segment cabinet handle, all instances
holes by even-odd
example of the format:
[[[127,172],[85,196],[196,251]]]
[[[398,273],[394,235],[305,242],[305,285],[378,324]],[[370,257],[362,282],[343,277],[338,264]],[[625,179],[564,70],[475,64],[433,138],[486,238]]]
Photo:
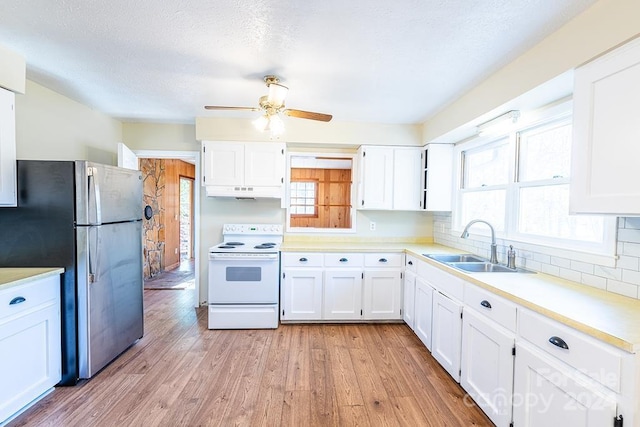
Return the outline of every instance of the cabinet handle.
[[[341,258],[340,257],[339,262],[348,262],[348,259],[346,258]]]
[[[26,300],[24,297],[20,296],[12,299],[9,304],[12,305],[13,305],[25,302]]]
[[[481,301],[480,305],[486,308],[491,309],[492,307],[492,306],[489,301],[485,300],[484,300],[482,301]]]
[[[380,261],[378,262],[386,263],[387,261],[387,259],[386,258],[382,258],[378,260]]]
[[[302,257],[298,260],[301,262],[307,262],[308,260],[307,258],[303,257]]]
[[[413,262],[412,261],[408,261],[407,264],[409,265],[413,265]]]
[[[568,350],[569,348],[566,342],[561,338],[556,336],[553,336],[549,338],[549,342],[554,345],[561,348]]]

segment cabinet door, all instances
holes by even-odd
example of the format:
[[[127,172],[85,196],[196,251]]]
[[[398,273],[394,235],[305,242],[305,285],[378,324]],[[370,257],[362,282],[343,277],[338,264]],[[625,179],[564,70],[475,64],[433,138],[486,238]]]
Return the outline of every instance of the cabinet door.
[[[412,329],[414,329],[414,315],[415,311],[416,275],[413,271],[405,270],[404,282],[403,289],[403,319],[408,326]]]
[[[461,317],[462,309],[462,304],[451,299],[439,292],[434,292],[433,301],[432,346],[432,355],[458,383],[460,378],[461,337],[462,321]]]
[[[324,296],[323,319],[341,320],[360,319],[362,316],[362,276],[363,274],[361,269],[351,269],[347,268],[341,269],[325,269]]]
[[[364,277],[363,304],[363,315],[365,320],[401,319],[401,309],[402,305],[401,296],[402,282],[400,269],[374,269],[365,271]]]
[[[391,209],[393,201],[393,148],[387,147],[375,147],[368,146],[360,148],[361,175],[359,205],[358,208],[369,209]]]
[[[432,347],[432,326],[433,298],[434,290],[425,280],[420,277],[417,277],[415,283],[415,299],[414,330],[416,334],[427,348],[431,351]]]
[[[573,100],[573,138],[570,195],[570,211],[578,213],[607,213],[625,215],[640,214],[640,170],[637,166],[640,155],[638,140],[640,133],[640,95],[640,39],[637,39],[575,70],[575,82]]]
[[[611,398],[580,381],[581,374],[577,370],[560,365],[551,357],[523,343],[517,343],[516,348],[514,383],[513,420],[516,427],[545,427],[549,426],[582,427],[611,426],[616,413],[616,402]]]
[[[393,162],[393,202],[392,206],[393,210],[421,210],[421,205],[420,201],[421,151],[419,148],[394,148]]]
[[[16,150],[15,127],[15,96],[13,92],[0,88],[0,206],[16,206],[17,201],[16,196]]]
[[[245,173],[244,186],[259,186],[278,187],[283,186],[285,170],[285,144],[279,143],[268,143],[245,143],[245,148],[244,169]]]
[[[498,427],[508,427],[512,419],[512,408],[511,403],[513,388],[513,374],[514,360],[513,351],[515,340],[515,335],[507,331],[484,316],[473,311],[465,309],[463,319],[461,369],[461,379],[460,384]]]
[[[281,292],[281,302],[282,306],[281,315],[281,320],[319,320],[322,318],[323,274],[322,269],[300,268],[289,268],[284,271]]]
[[[422,204],[424,210],[431,211],[451,211],[453,184],[453,144],[428,144],[423,152],[424,171],[422,175],[423,185],[423,195]]]
[[[244,183],[244,143],[203,141],[203,155],[204,159],[203,176],[203,185],[230,186],[242,186]]]
[[[0,366],[0,378],[2,378],[2,387],[0,387],[0,422],[4,420],[41,395],[60,381],[61,377],[61,345],[59,300],[51,300],[35,309],[27,312],[24,316],[15,317],[10,321],[0,324],[0,352],[2,359]]]

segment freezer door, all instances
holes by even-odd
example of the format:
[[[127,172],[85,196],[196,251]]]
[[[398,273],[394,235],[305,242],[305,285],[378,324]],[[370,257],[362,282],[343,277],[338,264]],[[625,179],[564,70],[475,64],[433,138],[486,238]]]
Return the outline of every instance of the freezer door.
[[[143,293],[141,233],[141,221],[136,221],[98,226],[78,227],[78,298],[79,364],[80,378],[89,378],[124,351],[143,335]]]
[[[76,223],[80,225],[92,225],[142,219],[142,172],[133,170],[83,161],[75,162],[77,204],[76,209]]]

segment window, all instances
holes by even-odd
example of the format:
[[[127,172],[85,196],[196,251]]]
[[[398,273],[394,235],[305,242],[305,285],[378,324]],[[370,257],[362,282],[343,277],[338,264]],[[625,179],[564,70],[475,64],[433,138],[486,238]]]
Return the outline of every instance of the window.
[[[569,215],[569,190],[571,147],[571,119],[565,112],[564,116],[518,129],[505,136],[492,139],[478,139],[472,142],[461,144],[458,148],[461,161],[461,176],[454,221],[455,228],[462,229],[471,219],[483,219],[491,223],[505,238],[519,241],[611,254],[615,249],[615,241],[612,237],[615,231],[615,221],[599,216]]]
[[[288,152],[288,169],[287,184],[288,202],[286,219],[288,232],[329,232],[334,233],[355,232],[355,213],[353,200],[354,194],[353,189],[352,172],[354,153],[330,153]]]
[[[317,187],[318,185],[317,181],[291,181],[291,216],[310,216],[317,217]]]

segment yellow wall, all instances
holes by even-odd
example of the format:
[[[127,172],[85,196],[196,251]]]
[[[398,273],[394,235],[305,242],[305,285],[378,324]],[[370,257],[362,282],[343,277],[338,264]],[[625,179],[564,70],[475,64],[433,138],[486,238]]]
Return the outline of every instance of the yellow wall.
[[[89,160],[106,164],[117,164],[116,153],[117,145],[122,139],[122,126],[121,122],[37,84],[27,79],[26,94],[16,96],[16,150],[18,159],[41,160]]]
[[[582,64],[640,34],[640,0],[601,0],[518,58],[501,69],[427,121],[424,126],[422,141],[432,141],[446,133],[492,110],[551,79]]]

